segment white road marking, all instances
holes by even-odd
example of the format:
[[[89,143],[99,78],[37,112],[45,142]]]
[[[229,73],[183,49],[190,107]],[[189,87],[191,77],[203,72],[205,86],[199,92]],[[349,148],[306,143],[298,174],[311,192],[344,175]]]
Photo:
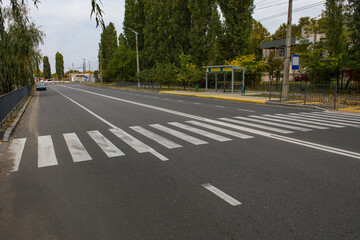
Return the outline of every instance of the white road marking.
[[[276,126],[284,128],[287,128],[292,130],[305,131],[312,131],[312,129],[305,128],[293,126],[291,126],[287,124],[275,123],[267,121],[256,119],[244,117],[243,117],[238,116],[234,118],[245,120],[248,121],[258,122],[256,123],[262,123],[268,125]]]
[[[240,111],[250,112],[254,113],[256,111],[244,109],[236,109]]]
[[[329,127],[339,128],[343,128],[344,126],[337,125],[335,124],[321,123],[317,121],[305,120],[309,118],[300,117],[286,114],[276,114],[276,116],[279,116],[286,117],[291,120],[298,121],[302,122],[315,124],[317,125],[321,125]]]
[[[323,119],[330,120],[336,123],[339,122],[344,123],[348,123],[356,125],[360,124],[360,120],[353,120],[341,118],[332,117],[332,116],[321,115],[317,115],[309,113],[301,113],[298,115],[306,116],[310,116],[312,118]]]
[[[151,124],[150,126],[154,128],[169,134],[174,136],[183,140],[191,143],[195,145],[198,145],[207,144],[207,142],[183,133],[161,125],[159,124]]]
[[[359,114],[343,113],[336,113],[327,111],[325,112],[313,112],[315,113],[323,115],[328,115],[340,117],[355,119],[360,120],[360,116]]]
[[[222,126],[239,130],[274,139],[277,137],[282,137],[282,136],[262,131],[249,128],[243,127],[233,124],[225,123],[221,121],[215,120],[194,115],[173,110],[142,103],[128,100],[110,96],[77,88],[65,86],[61,86],[63,87],[75,90],[80,91],[99,96],[135,105],[144,107],[155,110],[161,111],[166,113],[189,118],[194,120],[201,121]],[[300,144],[296,143],[296,138],[292,138],[293,141],[289,140],[284,140],[284,138],[278,138],[278,140],[300,145]],[[344,155],[343,153],[334,151],[334,154],[352,157],[353,158],[360,159],[354,155]],[[319,147],[318,151],[326,151],[320,148]]]
[[[269,121],[276,122],[285,123],[293,125],[305,127],[317,129],[322,129],[322,130],[326,129],[330,129],[327,127],[320,126],[309,124],[301,123],[292,121],[288,121],[279,119],[273,119],[270,114],[269,117],[259,116],[253,115],[248,116],[254,118],[263,119]]]
[[[360,122],[360,119],[351,117],[346,116],[348,115],[343,116],[343,115],[327,114],[326,113],[322,114],[317,112],[315,112],[311,114],[319,117],[320,117],[336,119],[350,121],[358,123]]]
[[[192,104],[201,105],[203,103],[195,102]]]
[[[57,159],[56,157],[52,139],[50,135],[45,135],[47,136],[39,136],[38,139],[38,168],[52,166],[58,165]]]
[[[237,132],[233,131],[223,128],[218,127],[211,125],[206,124],[201,122],[193,121],[185,121],[188,123],[201,127],[205,128],[219,132],[232,136],[242,139],[247,139],[254,138],[254,137]]]
[[[240,202],[224,192],[219,189],[208,183],[204,184],[202,184],[203,187],[211,192],[228,203],[233,206],[236,206],[241,205],[241,202]]]
[[[126,155],[120,150],[112,143],[98,131],[87,131],[87,132],[90,136],[104,152],[108,157],[116,157]]]
[[[277,128],[265,126],[263,125],[252,123],[250,123],[242,121],[226,118],[218,118],[221,120],[230,122],[242,125],[252,126],[253,127],[267,130],[271,131],[285,134],[292,133],[293,133],[293,131],[285,130]]]
[[[263,116],[276,118],[281,119],[292,121],[306,123],[314,125],[319,125],[329,127],[332,127],[328,125],[330,124],[321,123],[318,123],[310,121],[298,119],[288,116],[279,116],[275,115],[277,116],[271,115],[263,115]],[[342,126],[337,126],[340,127],[344,127]]]
[[[162,155],[152,148],[142,142],[124,131],[118,128],[114,128],[116,129],[109,129],[112,133],[122,140],[131,147],[139,153],[144,153],[148,152],[159,158],[160,160],[165,161],[169,160],[169,159]]]
[[[310,115],[306,115],[293,113],[290,113],[291,116],[295,116],[303,118],[301,119],[306,119],[310,120],[324,123],[328,123],[332,124],[333,123],[337,125],[349,126],[354,127],[358,127],[358,125],[354,124],[347,123],[336,121],[338,120],[333,120],[329,118],[325,118],[328,120],[323,119],[323,118]]]
[[[132,126],[130,128],[139,133],[160,144],[169,149],[179,148],[182,147],[182,146],[172,141],[161,136],[146,129],[142,127],[138,126]]]
[[[224,108],[224,106],[215,105],[215,107],[220,108]]]
[[[177,102],[185,102],[182,100],[177,100]]]
[[[216,140],[220,142],[231,141],[232,139],[225,137],[222,136],[217,134],[206,131],[193,127],[181,123],[175,122],[170,122],[169,124],[183,129],[209,138]]]
[[[22,156],[26,141],[26,138],[22,138],[18,139],[13,139],[9,147],[9,153],[11,157],[10,159],[13,160],[14,164],[14,166],[12,172],[17,171],[19,171],[18,170]]]
[[[353,158],[360,159],[360,153],[349,151],[337,148],[327,146],[310,142],[296,139],[278,135],[272,135],[271,138],[280,140],[294,144],[300,145],[312,148],[319,150],[333,153],[341,155],[346,156]]]
[[[169,100],[169,98],[163,98],[163,100]]]
[[[153,98],[157,98],[159,97],[153,96]]]
[[[88,153],[79,139],[75,133],[65,133],[67,134],[63,134],[65,141],[68,147],[68,148],[73,160],[73,162],[79,162],[92,160],[91,156]]]

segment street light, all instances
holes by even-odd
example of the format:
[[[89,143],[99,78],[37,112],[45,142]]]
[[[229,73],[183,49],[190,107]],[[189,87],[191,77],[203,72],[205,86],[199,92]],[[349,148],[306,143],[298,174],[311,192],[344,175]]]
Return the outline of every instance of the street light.
[[[135,34],[136,40],[136,51],[137,63],[137,67],[138,83],[138,88],[140,88],[140,84],[139,73],[139,63],[138,48],[138,33],[135,31],[129,28],[125,27],[127,29],[131,31]]]

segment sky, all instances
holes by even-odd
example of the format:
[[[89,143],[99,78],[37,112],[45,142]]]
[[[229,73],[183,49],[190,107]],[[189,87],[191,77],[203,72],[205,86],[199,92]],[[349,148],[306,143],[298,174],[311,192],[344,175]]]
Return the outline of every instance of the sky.
[[[96,28],[96,23],[94,18],[90,19],[91,5],[89,0],[42,0],[36,9],[29,0],[31,18],[45,33],[44,45],[41,46],[42,54],[49,57],[52,72],[55,72],[55,56],[58,51],[63,55],[65,71],[69,71],[73,64],[75,69],[82,71],[84,59],[86,59],[87,71],[89,68],[89,61],[91,71],[98,69],[98,44],[100,40],[101,28]],[[262,19],[273,16],[277,14],[287,12],[288,6],[288,0],[254,0],[256,7],[254,11],[253,17],[258,20],[267,28],[270,33],[274,33],[279,26],[287,21],[287,15],[285,15],[267,20]],[[125,0],[102,0],[102,8],[105,14],[104,19],[106,25],[110,22],[114,23],[118,34],[122,33],[122,24],[124,17]],[[325,2],[323,0],[293,0],[293,23],[297,23],[298,19],[303,16],[318,17],[325,8],[323,4],[319,6],[311,7],[313,4]],[[312,8],[297,12],[296,9],[308,6]]]

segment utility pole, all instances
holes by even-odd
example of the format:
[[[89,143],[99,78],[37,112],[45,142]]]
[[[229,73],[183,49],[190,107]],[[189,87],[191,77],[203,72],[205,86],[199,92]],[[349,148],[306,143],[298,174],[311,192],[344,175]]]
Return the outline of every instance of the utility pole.
[[[289,0],[288,15],[287,25],[286,42],[285,55],[284,72],[282,90],[282,98],[286,99],[288,98],[289,88],[289,78],[291,51],[291,33],[292,13],[292,6],[293,0]]]
[[[140,84],[139,73],[140,73],[139,68],[139,63],[138,48],[138,33],[135,31],[129,28],[124,27],[127,29],[131,31],[135,34],[136,40],[136,49],[137,65],[137,70],[138,84],[138,88],[140,88]]]
[[[72,70],[73,68],[72,75],[72,81],[76,80],[74,78],[74,63],[72,63]]]
[[[89,82],[91,82],[91,68],[90,61],[88,61],[89,65]]]

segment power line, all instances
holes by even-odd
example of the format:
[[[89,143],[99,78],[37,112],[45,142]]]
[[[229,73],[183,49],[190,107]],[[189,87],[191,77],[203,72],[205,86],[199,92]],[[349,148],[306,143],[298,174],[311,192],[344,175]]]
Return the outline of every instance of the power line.
[[[271,5],[269,5],[259,8],[254,8],[257,10],[265,9],[277,6],[281,5],[288,4],[288,2],[284,2],[280,3]],[[296,1],[298,0],[293,0]]]
[[[317,3],[316,3],[301,7],[293,10],[292,13],[297,12],[309,9],[315,7],[323,5],[325,2],[326,1],[322,1]],[[266,17],[259,19],[257,20],[260,21],[264,21],[268,20],[282,16],[286,15],[289,13],[287,12],[284,12],[277,14]]]

